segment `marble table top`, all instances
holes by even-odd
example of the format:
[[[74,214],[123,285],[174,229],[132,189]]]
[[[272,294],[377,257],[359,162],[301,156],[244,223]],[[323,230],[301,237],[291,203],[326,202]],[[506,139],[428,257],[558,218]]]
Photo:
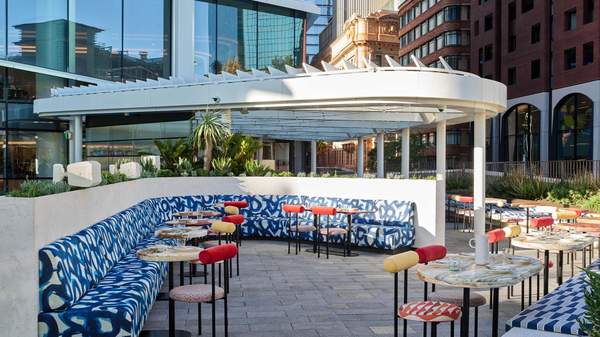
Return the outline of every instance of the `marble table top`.
[[[526,279],[539,273],[542,269],[542,264],[539,260],[530,257],[499,254],[493,254],[489,255],[489,261],[487,265],[476,265],[474,254],[462,253],[464,254],[448,254],[444,259],[432,262],[426,265],[424,264],[419,265],[417,269],[417,277],[422,281],[451,287],[462,288],[475,288],[479,289],[496,288],[501,288],[517,284]]]
[[[165,225],[172,226],[199,227],[208,226],[210,225],[217,220],[211,219],[175,219],[177,220],[173,220],[167,221],[166,220]]]
[[[144,248],[137,251],[138,258],[142,260],[158,262],[181,262],[198,260],[199,254],[202,248],[191,246],[177,246],[156,245]]]
[[[204,218],[217,217],[221,215],[221,213],[216,211],[208,210],[201,210],[197,211],[190,211],[178,212],[173,214],[173,217],[180,218]]]
[[[160,238],[179,239],[184,239],[188,240],[191,239],[204,237],[208,235],[208,230],[204,229],[191,228],[185,227],[180,228],[172,228],[160,229],[155,232],[155,236]]]
[[[572,231],[586,233],[600,233],[600,223],[597,224],[593,223],[582,223],[576,222],[578,223],[563,223],[555,224],[553,228],[566,231]]]
[[[556,232],[544,232],[540,231],[531,233],[512,239],[512,245],[520,248],[540,250],[565,251],[580,250],[596,241],[594,237],[578,233]]]

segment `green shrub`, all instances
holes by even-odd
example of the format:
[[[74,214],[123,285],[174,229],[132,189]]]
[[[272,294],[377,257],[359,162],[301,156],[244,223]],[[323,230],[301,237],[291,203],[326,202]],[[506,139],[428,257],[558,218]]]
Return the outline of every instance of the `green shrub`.
[[[148,160],[142,160],[141,163],[142,168],[142,172],[141,177],[144,178],[150,178],[157,177],[158,171],[158,170],[154,165],[152,161]]]
[[[594,212],[600,212],[600,191],[595,192],[597,193],[591,194],[591,193],[586,197],[581,199],[577,202],[575,204],[583,209],[588,210]]]
[[[276,175],[280,177],[292,177],[295,175],[291,172],[287,171],[283,171],[276,174]]]
[[[183,158],[179,158],[178,162],[176,166],[176,173],[180,176],[186,177],[189,176],[193,175],[193,167],[191,162],[187,159]]]
[[[52,181],[42,180],[25,180],[18,189],[7,194],[12,197],[31,198],[61,193],[67,192],[71,190],[71,187],[67,184],[63,182],[53,183]]]
[[[264,176],[268,173],[272,173],[272,170],[268,167],[255,160],[251,160],[246,162],[244,166],[245,174],[248,176]]]
[[[461,174],[453,174],[447,176],[446,183],[446,191],[471,191],[472,189],[473,178],[471,175]]]
[[[212,172],[214,176],[227,176],[231,171],[232,159],[227,157],[221,157],[214,159],[212,162],[212,166],[213,170]]]
[[[501,177],[488,177],[487,182],[487,193],[496,197],[508,199],[523,199],[536,200],[545,199],[550,191],[552,190],[553,184],[534,177],[527,176],[521,173],[508,173]]]
[[[160,169],[157,173],[157,177],[174,177],[177,175],[172,170],[168,169]]]
[[[586,312],[583,317],[578,318],[577,320],[582,330],[590,337],[600,337],[600,274],[589,269],[585,269],[587,287],[584,292],[584,296],[586,307]]]
[[[126,175],[119,173],[111,174],[111,173],[107,171],[103,171],[102,174],[102,180],[101,185],[106,185],[118,183],[123,182],[128,180]]]

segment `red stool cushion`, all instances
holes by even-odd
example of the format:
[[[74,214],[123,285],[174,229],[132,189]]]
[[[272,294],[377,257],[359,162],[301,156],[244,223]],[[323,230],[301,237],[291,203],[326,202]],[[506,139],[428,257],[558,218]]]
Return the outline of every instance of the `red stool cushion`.
[[[429,246],[421,247],[416,249],[416,252],[419,256],[419,263],[427,263],[436,260],[442,259],[446,256],[447,252],[446,247],[441,245],[431,245]]]
[[[472,203],[474,202],[474,198],[473,197],[465,196],[457,196],[456,199],[456,201],[464,203]]]
[[[248,202],[246,201],[225,201],[224,204],[225,207],[229,206],[233,206],[239,208],[244,208],[248,207]]]
[[[462,312],[461,307],[457,305],[443,302],[425,301],[420,301],[416,302],[412,302],[402,305],[397,316],[409,320],[427,322],[448,322],[460,319]]]
[[[506,238],[506,234],[503,229],[494,229],[496,230],[489,231],[487,234],[489,243],[496,243],[501,241],[505,239]]]
[[[199,254],[199,260],[204,264],[211,264],[230,259],[236,256],[238,250],[235,244],[223,244],[218,246],[202,250]]]
[[[284,204],[282,207],[282,208],[284,212],[293,213],[301,213],[305,212],[305,207],[302,205],[296,205],[288,204]]]
[[[239,215],[230,215],[223,217],[222,221],[232,223],[238,226],[242,224],[245,220],[245,217],[242,215],[237,214]]]
[[[552,217],[539,217],[537,218],[531,218],[530,221],[530,225],[534,228],[542,228],[546,227],[551,226],[553,225],[554,221]]]
[[[313,214],[318,215],[332,215],[330,216],[336,215],[337,211],[336,212],[336,208],[331,207],[315,206],[311,208]]]

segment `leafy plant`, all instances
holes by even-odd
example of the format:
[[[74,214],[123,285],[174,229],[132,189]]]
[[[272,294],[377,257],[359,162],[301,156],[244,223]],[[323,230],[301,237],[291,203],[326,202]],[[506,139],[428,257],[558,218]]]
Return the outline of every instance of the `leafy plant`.
[[[588,268],[583,270],[587,276],[585,281],[588,286],[584,293],[585,303],[587,307],[587,310],[583,318],[578,318],[578,322],[582,331],[584,331],[589,337],[600,337],[600,274]]]
[[[224,176],[228,175],[231,171],[231,165],[232,159],[230,158],[224,157],[220,157],[213,160],[212,163],[213,170],[213,174],[217,176]]]
[[[161,166],[165,169],[175,171],[180,158],[192,160],[194,151],[188,139],[178,139],[175,141],[171,140],[167,140],[163,141],[155,140],[154,143],[160,153],[161,161]]]
[[[179,160],[176,167],[176,172],[181,176],[187,177],[188,176],[192,175],[193,171],[193,167],[191,163],[188,159],[184,158],[179,158]]]
[[[473,178],[472,175],[464,174],[449,174],[446,179],[446,191],[471,191],[472,189]]]
[[[600,191],[597,191],[596,193],[588,195],[588,197],[587,198],[583,198],[578,202],[574,203],[578,206],[586,210],[588,210],[594,212],[600,212]]]
[[[291,172],[287,171],[284,171],[277,173],[277,176],[282,177],[292,177],[295,175]]]
[[[142,172],[141,177],[144,178],[151,178],[156,177],[158,173],[158,169],[154,166],[153,162],[149,160],[142,160],[141,163],[142,168]]]
[[[247,176],[264,176],[268,173],[270,173],[273,171],[268,167],[266,166],[261,164],[257,161],[253,160],[250,160],[245,163],[245,172]]]
[[[195,150],[198,151],[203,148],[204,150],[204,163],[203,167],[206,171],[210,170],[213,154],[214,145],[219,143],[229,135],[229,127],[226,123],[222,121],[220,113],[208,112],[203,114],[200,122],[193,132],[191,140]]]
[[[118,173],[112,174],[107,171],[103,171],[102,174],[102,180],[101,185],[106,185],[118,183],[128,181],[127,176],[121,173],[116,172]]]
[[[174,171],[170,169],[160,169],[157,173],[157,177],[175,177],[176,175]]]
[[[71,190],[71,188],[67,183],[61,182],[53,183],[52,181],[42,180],[25,180],[20,186],[17,190],[8,193],[9,196],[14,197],[27,198],[31,198],[61,193],[67,192]]]

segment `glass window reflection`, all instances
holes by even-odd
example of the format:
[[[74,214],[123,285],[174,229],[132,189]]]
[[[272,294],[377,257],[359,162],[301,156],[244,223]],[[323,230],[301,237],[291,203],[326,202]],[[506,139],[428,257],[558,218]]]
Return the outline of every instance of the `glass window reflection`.
[[[217,61],[215,69],[217,73],[223,71],[234,73],[237,69],[245,70],[256,66],[257,38],[257,14],[255,10],[255,5],[253,2],[232,0],[219,0],[217,6]]]
[[[194,58],[195,66],[195,72],[196,76],[201,76],[210,72],[214,72],[216,56],[216,6],[214,1],[195,1],[195,54]]]
[[[66,142],[61,132],[40,132],[18,131],[11,131],[8,135],[8,170],[9,178],[48,178],[52,176],[52,166],[56,163],[64,163],[66,160]]]
[[[580,94],[572,94],[562,99],[557,106],[555,110],[555,119],[556,131],[555,140],[557,148],[557,159],[561,160],[586,159],[592,159],[592,137],[593,111],[593,103],[587,96]]]

